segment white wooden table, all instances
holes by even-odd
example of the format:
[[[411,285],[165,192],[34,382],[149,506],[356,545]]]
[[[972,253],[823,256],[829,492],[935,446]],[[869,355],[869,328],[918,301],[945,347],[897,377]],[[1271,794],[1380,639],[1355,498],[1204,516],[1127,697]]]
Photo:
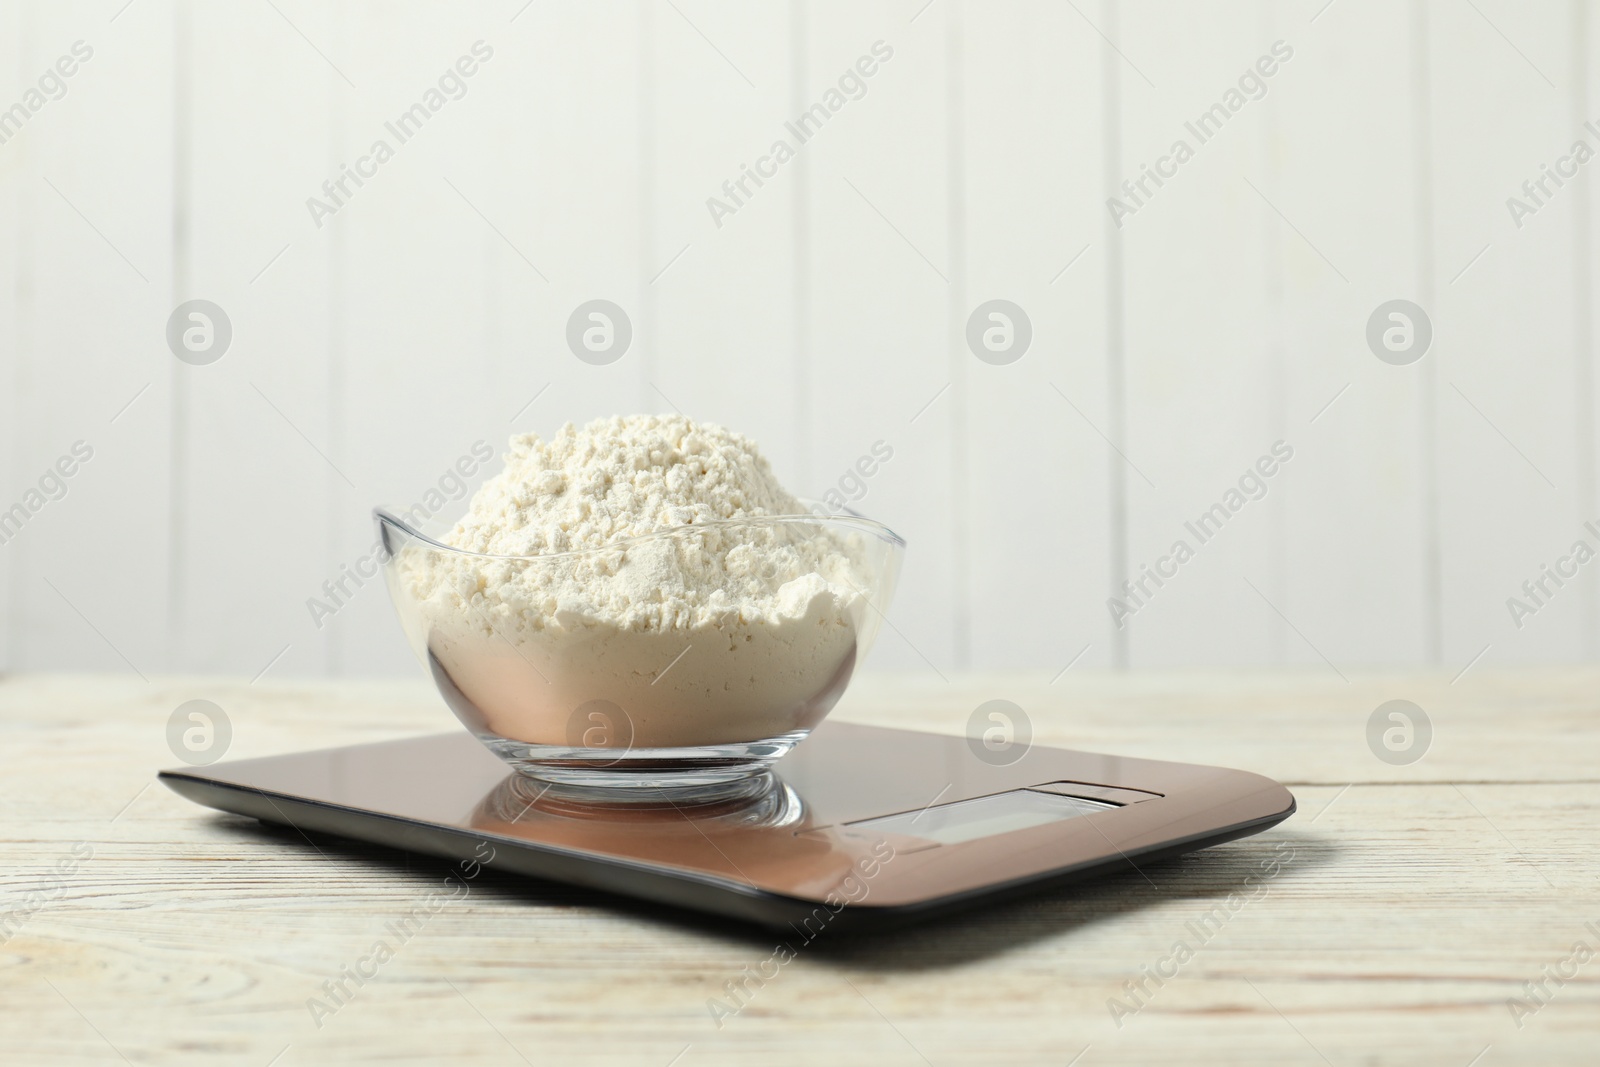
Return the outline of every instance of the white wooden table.
[[[580,891],[485,872],[466,897],[445,905],[333,1015],[316,1020],[306,1004],[444,877],[445,863],[360,845],[318,844],[190,804],[151,781],[157,768],[176,765],[165,740],[168,715],[189,698],[215,700],[233,723],[231,759],[440,731],[454,724],[426,683],[278,684],[171,678],[11,677],[0,682],[0,1064],[336,1064],[636,1064],[652,1067],[761,1063],[894,1064],[1425,1064],[1597,1063],[1600,1055],[1600,669],[1540,670],[1443,675],[1298,673],[1069,674],[1050,686],[1047,677],[861,678],[835,714],[844,719],[960,733],[976,704],[1004,696],[1029,711],[1039,743],[1240,767],[1279,778],[1297,794],[1301,812],[1273,831],[1186,858],[893,935],[818,937],[719,1028],[707,1003],[774,951],[773,936],[655,909],[595,907]],[[1365,741],[1368,715],[1389,698],[1413,700],[1431,716],[1435,734],[1425,758],[1403,767],[1377,760]],[[1193,926],[1273,855],[1289,862],[1203,942]],[[1177,973],[1134,1001],[1125,988],[1148,967]],[[1176,941],[1187,941],[1193,958],[1174,963]],[[1544,980],[1541,1006],[1523,986]],[[1138,1009],[1113,1019],[1112,999]],[[1597,958],[1572,956],[1581,940]]]

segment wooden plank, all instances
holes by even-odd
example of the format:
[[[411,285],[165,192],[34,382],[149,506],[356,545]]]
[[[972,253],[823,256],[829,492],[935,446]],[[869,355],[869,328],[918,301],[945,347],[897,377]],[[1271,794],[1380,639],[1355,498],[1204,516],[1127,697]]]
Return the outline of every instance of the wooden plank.
[[[339,169],[331,157],[345,150],[334,133],[348,87],[335,64],[350,65],[335,43],[334,20],[292,2],[278,9],[195,5],[188,16],[187,162],[180,180],[187,204],[180,301],[201,298],[219,305],[232,322],[229,350],[213,364],[177,367],[181,392],[183,563],[179,625],[180,661],[206,671],[255,675],[267,669],[317,674],[328,668],[327,649],[318,645],[304,604],[330,574],[329,511],[360,502],[344,479],[357,476],[333,429],[332,395],[343,369],[330,341],[335,293],[329,232],[314,227],[306,204]]]
[[[0,275],[0,337],[5,338],[4,358],[0,360],[0,426],[11,428],[0,436],[0,484],[5,485],[6,509],[11,508],[14,488],[20,497],[24,477],[15,457],[21,452],[21,436],[15,406],[26,380],[27,362],[19,356],[27,344],[31,318],[31,294],[28,282],[28,259],[31,251],[29,199],[33,185],[23,175],[30,168],[19,144],[0,145],[0,202],[5,204],[0,219]],[[17,580],[16,561],[6,545],[0,545],[0,658],[0,672],[15,670],[14,637],[20,614],[13,590]],[[0,8],[0,40],[5,40],[4,61],[9,69],[26,70],[33,54],[20,4]]]
[[[553,433],[569,420],[580,425],[599,416],[668,409],[645,381],[647,338],[638,320],[644,226],[641,125],[648,100],[645,61],[655,53],[645,35],[644,6],[631,1],[586,5],[532,5],[491,34],[496,58],[484,68],[480,110],[468,116],[461,145],[467,160],[453,166],[479,185],[471,198],[507,237],[503,241],[458,202],[486,242],[476,255],[483,262],[495,317],[488,374],[498,383],[494,405],[485,404],[485,419],[461,424],[459,436],[485,431],[498,450],[511,432]],[[620,305],[633,324],[633,340],[620,357],[605,365],[583,362],[569,349],[566,334],[569,319],[581,305],[600,298]],[[652,33],[665,32],[671,9],[651,11]]]
[[[948,20],[959,16],[956,8],[886,12],[833,3],[809,4],[804,106],[826,103],[828,90],[864,57],[879,63],[866,96],[841,107],[803,146],[808,182],[810,326],[809,399],[812,478],[818,486],[834,485],[880,439],[894,449],[893,459],[874,475],[861,509],[906,537],[909,547],[890,618],[870,661],[876,668],[939,671],[961,656],[957,624],[963,592],[958,586],[960,477],[954,466],[963,439],[961,361],[951,337],[953,259],[950,182],[952,71]]]
[[[1366,347],[1365,326],[1374,309],[1393,298],[1419,300],[1416,225],[1419,182],[1419,136],[1410,101],[1414,75],[1411,30],[1403,8],[1360,0],[1301,15],[1281,14],[1274,32],[1296,49],[1267,101],[1271,142],[1264,188],[1316,245],[1284,225],[1275,228],[1269,249],[1281,286],[1280,330],[1285,362],[1285,432],[1298,448],[1283,483],[1285,590],[1277,605],[1314,643],[1289,632],[1282,654],[1289,664],[1323,665],[1322,654],[1338,666],[1422,662],[1435,654],[1428,638],[1437,607],[1427,548],[1422,365],[1394,366],[1382,362]],[[1342,282],[1316,253],[1319,248],[1349,280]]]
[[[398,186],[352,230],[348,275],[354,315],[375,325],[377,337],[350,338],[352,372],[371,387],[344,400],[351,438],[373,480],[373,500],[409,507],[445,479],[450,502],[437,518],[444,528],[466,509],[466,496],[450,469],[482,441],[496,457],[465,480],[468,491],[495,470],[511,433],[553,434],[565,423],[638,410],[645,399],[637,300],[641,240],[639,128],[645,49],[638,3],[617,2],[591,5],[514,5],[490,15],[441,10],[432,45],[420,36],[412,45],[430,57],[400,65],[381,57],[382,39],[366,39],[371,61],[388,72],[387,101],[362,120],[379,128],[425,89],[441,67],[480,42],[493,55],[480,63],[462,100],[451,102],[394,164]],[[414,676],[418,669],[400,634],[385,592],[377,582],[367,584],[328,626],[340,632],[342,673]],[[566,346],[567,319],[581,303],[598,298],[615,301],[634,318],[635,335],[627,353],[609,365],[584,364]],[[347,516],[340,550],[355,559],[373,545],[365,508]],[[394,351],[429,353],[419,362],[433,395],[419,393],[414,377],[391,373]],[[419,325],[412,306],[446,308]]]
[[[1130,662],[1136,666],[1270,661],[1281,621],[1261,597],[1278,600],[1286,577],[1273,564],[1276,529],[1261,501],[1281,487],[1251,471],[1282,437],[1279,355],[1269,343],[1272,314],[1263,275],[1266,246],[1280,222],[1251,181],[1263,175],[1262,102],[1295,68],[1272,57],[1273,36],[1262,29],[1261,5],[1245,1],[1174,13],[1167,4],[1124,4],[1117,17],[1123,49],[1120,170],[1130,188],[1117,197],[1125,275],[1127,432],[1124,450],[1138,471],[1128,473],[1128,578],[1140,586],[1127,596]],[[1202,527],[1200,518],[1219,504],[1229,518]],[[1254,70],[1263,55],[1278,68],[1269,80]],[[1215,105],[1226,118],[1200,126]],[[1148,578],[1145,568],[1167,571],[1166,580]],[[1146,167],[1172,172],[1151,180]]]
[[[8,181],[25,217],[17,267],[26,288],[16,310],[21,327],[13,353],[15,450],[9,495],[33,488],[81,441],[79,464],[59,499],[44,503],[6,549],[11,570],[11,658],[14,668],[76,667],[110,671],[156,670],[169,655],[165,624],[168,604],[168,376],[173,360],[162,333],[171,304],[172,8],[157,4],[110,21],[112,13],[77,5],[29,5],[21,12],[28,48],[18,79],[8,83],[7,95],[33,85],[67,55],[74,73],[1,150],[11,159]]]
[[[673,412],[726,425],[757,440],[793,491],[817,495],[798,479],[796,375],[794,276],[796,198],[805,191],[789,161],[780,165],[770,151],[791,117],[791,15],[785,4],[739,9],[717,4],[685,3],[675,8],[646,5],[650,79],[640,133],[650,173],[641,175],[645,219],[637,289],[648,377],[647,411]],[[770,175],[747,177],[758,166]]]
[[[433,861],[323,840],[318,853],[293,834],[206,812],[149,783],[150,767],[171,762],[161,729],[172,701],[204,692],[231,712],[239,755],[367,739],[439,724],[433,696],[414,684],[292,684],[24,676],[0,681],[0,716],[14,739],[0,753],[0,910],[10,910],[80,840],[94,852],[3,945],[1,1046],[8,1062],[216,1062],[435,1062],[444,1048],[454,1061],[492,1063],[539,1056],[562,1062],[747,1062],[758,1056],[842,1062],[1042,1062],[1140,1063],[1374,1062],[1480,1062],[1586,1063],[1600,1026],[1586,973],[1517,1025],[1506,1002],[1567,956],[1600,914],[1591,830],[1600,799],[1593,742],[1564,744],[1543,765],[1506,746],[1505,720],[1515,714],[1525,737],[1577,737],[1594,712],[1597,672],[1511,669],[1464,677],[1458,711],[1439,717],[1439,756],[1450,739],[1449,778],[1296,786],[1302,813],[1267,834],[1060,893],[1026,899],[897,936],[811,942],[719,1030],[706,1005],[773,952],[773,937],[639,909],[605,907],[568,888],[486,875],[438,915],[319,1029],[305,1004],[444,875]],[[1075,671],[1055,687],[1086,719],[1074,742],[1108,740],[1118,720],[1136,749],[1205,759],[1231,746],[1235,765],[1252,752],[1288,779],[1361,769],[1371,755],[1342,752],[1332,686],[1316,671],[1145,676]],[[959,677],[947,686],[912,675],[897,685],[853,690],[853,718],[874,709],[906,725],[942,728],[964,717],[969,692],[1046,686],[1037,676]],[[1118,1024],[1107,1006],[1181,940],[1195,953]],[[1449,682],[1435,675],[1359,675],[1354,685],[1428,699]],[[1277,859],[1280,868],[1211,935],[1197,938],[1193,927]],[[58,774],[49,756],[73,743],[75,773]],[[1554,793],[1541,775],[1574,775]]]
[[[963,81],[961,168],[966,250],[965,301],[951,326],[958,331],[961,391],[947,393],[937,404],[965,403],[967,604],[970,662],[995,670],[1054,664],[1056,669],[1110,663],[1112,626],[1104,601],[1110,533],[1107,517],[1109,448],[1098,434],[1107,428],[1105,339],[1106,255],[1102,177],[1101,53],[1106,46],[1072,9],[1048,4],[996,7],[965,4],[959,31]],[[1028,318],[1033,340],[1015,362],[986,363],[969,349],[964,333],[971,315],[997,298],[1015,303]]]
[[[545,174],[563,174],[575,181],[583,168],[547,166],[549,157],[526,150],[553,123],[597,119],[600,128],[615,129],[599,114],[530,104],[550,97],[547,82],[528,92],[528,78],[578,77],[569,90],[577,100],[627,63],[625,56],[600,57],[593,26],[627,6],[601,5],[569,29],[585,45],[560,56],[548,44],[547,11],[537,4],[512,23],[516,10],[471,12],[416,4],[403,24],[375,32],[376,9],[352,13],[339,33],[362,91],[346,95],[340,151],[350,158],[382,139],[395,153],[327,227],[336,252],[341,318],[334,329],[344,384],[333,403],[333,422],[358,490],[341,486],[334,535],[336,555],[318,581],[370,554],[376,541],[369,510],[380,503],[407,508],[444,482],[449,503],[437,517],[446,526],[466,509],[466,489],[482,478],[478,469],[464,487],[451,469],[481,440],[499,455],[516,413],[538,389],[530,357],[550,358],[561,335],[544,303],[549,278],[559,278],[560,256],[541,227],[560,216],[576,228],[582,218],[549,209],[567,190],[544,187]],[[335,673],[410,675],[417,670],[380,582],[368,580],[347,599],[325,626]],[[420,104],[430,117],[400,125],[401,117]],[[621,89],[605,85],[596,98],[609,101]],[[594,166],[607,173],[613,168],[598,155]],[[551,330],[530,329],[530,314]],[[554,157],[572,146],[547,144]],[[596,186],[614,188],[601,174]]]
[[[1589,298],[1573,291],[1574,182],[1559,188],[1547,180],[1536,214],[1512,221],[1507,198],[1528,199],[1521,183],[1540,179],[1580,138],[1600,149],[1600,139],[1585,129],[1571,98],[1571,6],[1533,8],[1491,2],[1474,9],[1432,11],[1434,91],[1439,452],[1446,662],[1462,663],[1490,644],[1487,660],[1566,659],[1580,655],[1582,595],[1548,584],[1521,628],[1512,620],[1507,598],[1527,599],[1521,583],[1543,577],[1541,564],[1555,565],[1579,537],[1600,543],[1582,524],[1596,517],[1578,512],[1573,302]],[[1491,249],[1452,285],[1454,276],[1487,244]]]
[[[1450,683],[1450,673],[1355,673],[1348,685],[1313,667],[1253,672],[1169,672],[1141,675],[1077,668],[1052,684],[1052,672],[974,673],[943,682],[929,672],[868,672],[856,678],[835,713],[844,720],[963,734],[971,709],[1003,687],[1030,717],[1038,742],[1146,758],[1206,762],[1234,766],[1290,781],[1340,786],[1353,782],[1557,782],[1592,778],[1593,750],[1590,744],[1551,745],[1549,736],[1582,737],[1600,688],[1597,668],[1483,668]],[[163,723],[176,705],[199,696],[215,700],[236,720],[233,755],[245,759],[317,745],[351,744],[456,728],[456,722],[430,685],[419,678],[386,682],[259,682],[254,686],[192,678],[158,679],[146,700],[116,676],[97,681],[22,675],[1,686],[0,721],[21,722],[49,707],[66,725],[88,729],[98,714],[138,717],[141,743],[123,764],[109,751],[93,766],[130,795],[147,780],[146,767],[164,764]],[[1377,761],[1366,743],[1366,723],[1378,706],[1395,699],[1412,700],[1431,718],[1434,739],[1423,758],[1407,767]],[[23,734],[15,739],[19,759],[49,760],[48,737]],[[68,797],[76,786],[64,778],[41,802]],[[1249,720],[1222,730],[1206,725],[1242,714]],[[1525,718],[1540,727],[1508,732],[1506,722]]]

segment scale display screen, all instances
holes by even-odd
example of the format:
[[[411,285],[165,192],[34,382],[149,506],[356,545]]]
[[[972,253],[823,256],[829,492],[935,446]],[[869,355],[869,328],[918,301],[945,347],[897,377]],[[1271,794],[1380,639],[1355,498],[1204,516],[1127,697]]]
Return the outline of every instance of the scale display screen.
[[[1021,789],[1012,791],[849,824],[852,829],[896,833],[946,844],[954,844],[1079,817],[1121,806],[1108,802]]]

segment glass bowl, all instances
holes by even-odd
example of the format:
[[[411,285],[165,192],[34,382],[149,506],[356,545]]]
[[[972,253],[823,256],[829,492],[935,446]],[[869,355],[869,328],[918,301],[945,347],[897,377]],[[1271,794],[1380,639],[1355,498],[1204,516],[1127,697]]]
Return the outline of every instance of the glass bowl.
[[[806,736],[834,707],[877,634],[896,581],[905,541],[886,527],[856,514],[803,514],[686,524],[586,551],[529,556],[488,555],[450,547],[385,508],[373,511],[384,551],[386,584],[410,645],[461,723],[516,770],[576,797],[604,800],[725,799],[760,793],[769,767]]]

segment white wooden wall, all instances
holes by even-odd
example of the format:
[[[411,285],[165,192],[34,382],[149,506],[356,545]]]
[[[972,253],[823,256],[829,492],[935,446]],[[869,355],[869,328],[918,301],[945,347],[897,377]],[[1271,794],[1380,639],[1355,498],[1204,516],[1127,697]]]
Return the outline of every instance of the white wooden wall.
[[[0,667],[337,675],[414,671],[378,581],[318,629],[305,602],[371,546],[370,506],[415,501],[475,442],[613,413],[677,408],[754,435],[795,490],[818,497],[879,439],[895,450],[857,506],[905,534],[911,552],[875,665],[908,670],[1177,664],[1442,664],[1589,659],[1600,649],[1600,562],[1587,567],[1518,630],[1504,603],[1597,519],[1591,164],[1518,229],[1504,202],[1600,118],[1599,16],[1583,1],[1529,5],[1506,0],[1125,2],[524,0],[462,4],[240,0],[21,0],[0,6],[0,107],[8,107],[79,39],[95,54],[0,152],[0,509],[11,507],[79,439],[95,457],[0,550]],[[1279,438],[1295,458],[1120,631],[1106,609],[1112,587],[1158,557]],[[718,228],[704,204],[880,39],[894,55],[781,173]],[[320,230],[304,204],[480,39],[493,59]],[[1295,52],[1252,101],[1119,230],[1105,198],[1159,155],[1278,40]],[[1433,350],[1410,367],[1380,363],[1363,340],[1368,314],[1394,297],[1418,301],[1433,317]],[[215,301],[233,321],[233,347],[209,367],[179,363],[163,340],[168,313],[190,297]],[[579,362],[563,342],[571,310],[594,297],[623,305],[636,329],[630,352],[608,367]],[[995,297],[1021,304],[1033,322],[1033,348],[1005,367],[978,361],[963,340],[971,309]]]

